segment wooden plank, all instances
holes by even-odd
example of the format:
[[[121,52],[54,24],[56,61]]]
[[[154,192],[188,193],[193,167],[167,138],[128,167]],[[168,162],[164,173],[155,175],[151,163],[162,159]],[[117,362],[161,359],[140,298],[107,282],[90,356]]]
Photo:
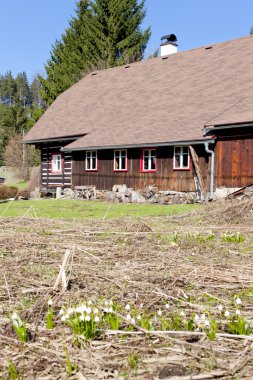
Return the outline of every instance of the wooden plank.
[[[189,148],[194,166],[195,171],[197,179],[196,184],[198,184],[199,188],[198,190],[199,190],[201,198],[204,198],[206,195],[206,191],[202,177],[202,176],[199,164],[199,160],[197,154],[195,150],[192,146],[189,146]]]

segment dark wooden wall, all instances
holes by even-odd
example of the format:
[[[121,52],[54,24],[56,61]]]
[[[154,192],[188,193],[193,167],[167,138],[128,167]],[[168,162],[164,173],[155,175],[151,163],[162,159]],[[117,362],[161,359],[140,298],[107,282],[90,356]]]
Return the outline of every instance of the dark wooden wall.
[[[41,151],[41,182],[43,187],[54,187],[59,186],[70,187],[72,184],[72,158],[71,153],[62,153],[62,165],[63,169],[61,174],[51,173],[51,153],[60,153],[60,148],[61,150],[62,145],[47,144],[40,147]]]
[[[73,152],[72,181],[72,186],[94,185],[101,190],[110,190],[116,184],[126,184],[128,188],[140,189],[147,185],[156,185],[159,190],[191,191],[195,191],[194,179],[192,170],[173,170],[173,161],[174,147],[157,148],[157,171],[150,173],[142,173],[140,170],[140,165],[141,149],[127,149],[128,159],[128,172],[114,172],[113,168],[114,150],[100,150],[97,152],[98,156],[98,171],[94,172],[89,172],[85,171],[85,152]],[[203,144],[194,147],[199,157],[199,162],[204,181],[207,182],[207,177],[209,156],[205,151]],[[209,186],[209,181],[205,184]]]
[[[225,131],[219,133],[216,148],[216,183],[217,187],[242,187],[253,183],[253,134],[252,127],[248,129],[242,128],[237,130]]]

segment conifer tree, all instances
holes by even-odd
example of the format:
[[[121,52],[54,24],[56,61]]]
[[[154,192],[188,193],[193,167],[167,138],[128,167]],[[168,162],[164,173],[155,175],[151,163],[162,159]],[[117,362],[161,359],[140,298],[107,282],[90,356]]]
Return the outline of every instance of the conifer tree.
[[[150,36],[150,27],[143,32],[140,27],[145,15],[144,4],[145,0],[138,3],[138,0],[80,0],[77,4],[76,16],[71,19],[69,27],[62,36],[61,39],[56,41],[52,49],[50,58],[45,66],[47,77],[46,79],[39,77],[43,88],[42,95],[47,104],[51,104],[56,97],[77,81],[90,70],[111,67],[140,60],[143,58],[145,48]]]

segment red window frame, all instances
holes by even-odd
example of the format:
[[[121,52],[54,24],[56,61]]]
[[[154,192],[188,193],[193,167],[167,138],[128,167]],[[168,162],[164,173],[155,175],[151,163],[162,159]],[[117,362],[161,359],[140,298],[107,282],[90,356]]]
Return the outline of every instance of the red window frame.
[[[63,154],[60,152],[53,152],[55,153],[51,153],[51,174],[62,174],[63,170],[62,160]],[[54,163],[53,165],[54,160],[54,156],[60,156],[60,170],[54,170]]]
[[[155,148],[143,148],[141,151],[140,169],[140,172],[151,173],[153,173],[157,171],[157,149]],[[152,156],[150,153],[153,149],[155,152],[155,169],[144,169],[144,153],[145,151],[149,151],[149,160],[153,157]]]
[[[174,146],[173,163],[173,170],[178,171],[190,171],[191,169],[191,159],[189,149],[189,147],[185,145],[186,146]],[[186,153],[183,153],[183,148],[188,148],[188,165],[187,167],[182,165],[183,163],[183,155]],[[180,148],[180,154],[179,152],[180,161],[180,165],[178,168],[176,165],[176,148]]]
[[[91,151],[86,151],[85,156],[85,170],[88,172],[97,172],[98,170],[98,163],[97,150],[89,150]],[[87,153],[93,153],[95,152],[96,154],[96,166],[95,170],[94,168],[89,169],[88,167],[87,169]]]
[[[114,157],[113,164],[114,172],[127,172],[128,170],[128,160],[127,149],[115,149],[114,152]],[[122,164],[121,158],[122,160],[121,153],[121,152],[125,152],[126,167],[125,169],[119,168],[118,170],[115,166],[116,158],[116,152],[120,152],[119,158],[119,162],[121,162]]]

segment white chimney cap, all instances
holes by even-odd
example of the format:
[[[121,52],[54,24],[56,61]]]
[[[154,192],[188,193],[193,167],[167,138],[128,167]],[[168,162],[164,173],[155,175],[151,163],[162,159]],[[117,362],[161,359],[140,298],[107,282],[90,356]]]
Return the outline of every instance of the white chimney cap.
[[[177,42],[177,38],[175,34],[171,34],[169,35],[168,35],[161,37],[162,42],[160,46],[161,47],[160,51],[161,53],[161,57],[167,56],[168,55],[173,54],[177,52],[177,48],[178,46],[176,42]]]

